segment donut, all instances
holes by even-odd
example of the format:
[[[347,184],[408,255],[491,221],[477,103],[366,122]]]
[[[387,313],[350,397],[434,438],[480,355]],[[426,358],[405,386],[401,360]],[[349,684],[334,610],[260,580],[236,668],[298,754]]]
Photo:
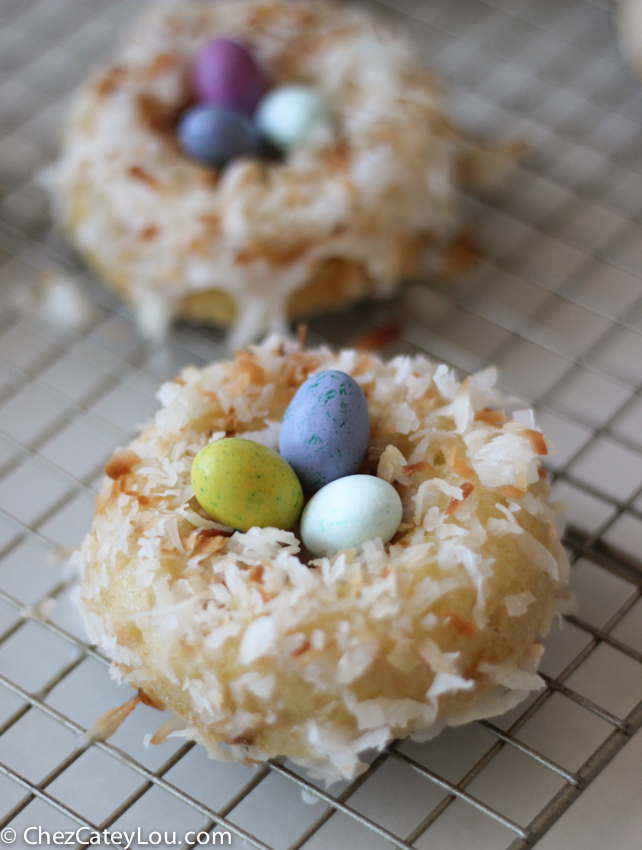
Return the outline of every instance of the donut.
[[[368,296],[390,296],[400,281],[433,260],[437,247],[453,243],[457,226],[457,192],[461,170],[473,184],[498,167],[496,159],[468,156],[461,137],[443,115],[439,89],[406,40],[363,11],[317,1],[230,0],[200,4],[184,2],[154,9],[139,21],[117,57],[84,85],[75,98],[65,130],[61,157],[45,174],[54,216],[87,263],[133,306],[141,331],[148,337],[161,337],[173,317],[235,328],[231,346],[238,347],[268,331],[283,331],[287,321],[329,310],[341,310]],[[308,83],[323,97],[334,115],[336,134],[323,145],[293,148],[278,160],[241,155],[220,169],[203,166],[182,153],[177,143],[176,122],[193,99],[189,69],[202,45],[221,36],[245,41],[273,83]]]
[[[451,369],[420,356],[397,356],[388,363],[373,354],[348,350],[310,349],[274,335],[261,344],[239,352],[233,360],[186,370],[159,390],[161,409],[139,437],[109,460],[91,529],[76,557],[81,576],[81,608],[90,638],[112,659],[113,675],[135,687],[144,702],[173,712],[172,733],[203,744],[213,758],[254,763],[284,755],[326,781],[353,777],[365,768],[359,754],[410,734],[425,740],[445,727],[504,712],[544,684],[535,671],[544,648],[539,641],[565,600],[570,567],[556,531],[556,506],[548,503],[550,489],[540,463],[548,447],[529,410],[519,410],[495,388],[496,372],[490,368],[459,382]],[[396,489],[404,509],[400,527],[386,546],[377,538],[327,556],[311,558],[303,551],[298,530],[253,527],[242,533],[216,523],[197,503],[189,477],[194,458],[206,445],[235,436],[277,449],[281,418],[297,390],[310,375],[333,369],[351,376],[364,391],[370,419],[370,439],[360,475],[382,478]]]

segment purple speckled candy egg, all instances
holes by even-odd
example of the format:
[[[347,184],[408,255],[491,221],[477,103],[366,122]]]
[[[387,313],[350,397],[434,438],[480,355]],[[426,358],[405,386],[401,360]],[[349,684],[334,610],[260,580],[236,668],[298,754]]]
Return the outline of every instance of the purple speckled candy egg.
[[[293,467],[306,493],[314,493],[333,480],[357,473],[368,447],[370,432],[369,415],[366,398],[361,388],[351,376],[336,370],[328,370],[313,375],[302,384],[293,398],[284,415],[281,427],[279,449],[281,454]]]
[[[181,117],[178,127],[178,139],[182,149],[190,157],[207,165],[220,167],[235,157],[258,155],[260,148],[260,140],[251,122],[243,115],[228,109],[209,105],[198,105],[187,110]]]
[[[228,39],[217,39],[206,44],[197,55],[194,63],[193,74],[194,89],[198,97],[207,104],[219,106],[252,115],[267,89],[267,81],[262,71],[246,48],[238,42]]]

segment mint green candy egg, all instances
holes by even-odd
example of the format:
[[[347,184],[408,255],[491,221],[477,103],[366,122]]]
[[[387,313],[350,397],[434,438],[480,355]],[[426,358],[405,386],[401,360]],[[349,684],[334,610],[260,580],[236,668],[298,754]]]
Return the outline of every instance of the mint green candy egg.
[[[278,148],[288,150],[304,145],[321,146],[331,141],[333,134],[331,118],[322,99],[312,88],[302,85],[287,84],[275,87],[260,102],[256,115],[256,126],[260,134]]]
[[[303,491],[294,470],[279,454],[264,446],[252,441],[240,438],[225,438],[209,444],[199,451],[194,460],[191,473],[192,483],[197,501],[213,519],[223,524],[244,532],[253,527],[273,527],[290,530],[298,521],[303,505]]]
[[[402,505],[400,497],[392,485],[382,479],[369,475],[352,475],[332,481],[316,493],[308,503],[301,516],[301,537],[306,548],[315,556],[332,555],[343,549],[354,548],[369,540],[380,538],[384,544],[390,541],[398,529],[402,518]]]

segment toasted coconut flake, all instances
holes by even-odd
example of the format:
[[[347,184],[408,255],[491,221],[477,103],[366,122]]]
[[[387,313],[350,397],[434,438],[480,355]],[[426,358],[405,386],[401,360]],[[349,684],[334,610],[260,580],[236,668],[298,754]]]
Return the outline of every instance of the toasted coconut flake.
[[[474,490],[474,485],[469,482],[464,482],[461,487],[462,499],[451,498],[450,502],[445,511],[446,515],[451,515],[457,512],[457,511],[461,506],[463,502]]]
[[[129,449],[117,451],[107,463],[104,468],[105,474],[111,479],[116,480],[122,476],[127,475],[135,469],[141,462],[141,458],[133,451]]]
[[[138,693],[138,697],[141,703],[142,703],[159,711],[165,711],[165,706],[160,703],[152,698],[141,688],[139,688]]]
[[[535,453],[541,456],[545,456],[548,455],[548,449],[543,434],[540,432],[525,428],[523,431],[524,436],[528,438]]]
[[[458,475],[464,478],[474,478],[475,472],[466,462],[461,456],[457,440],[455,437],[450,437],[442,442],[441,447],[448,466]]]
[[[141,701],[139,696],[137,696],[118,707],[109,709],[99,716],[92,728],[88,730],[80,736],[80,746],[85,746],[97,741],[106,741],[115,734],[126,719]]]
[[[156,187],[158,184],[156,178],[142,166],[138,165],[134,165],[129,168],[128,171],[129,176],[136,180],[142,181],[152,187]]]
[[[487,487],[498,487],[509,485],[523,491],[538,479],[539,460],[529,439],[522,434],[508,432],[497,434],[474,453],[472,464],[482,484]]]
[[[520,500],[525,496],[525,491],[511,485],[505,485],[500,489],[505,498],[510,499],[515,499]]]
[[[236,353],[235,362],[240,370],[248,376],[252,384],[258,387],[263,387],[266,383],[266,376],[265,371],[255,356],[248,352],[243,350]]]
[[[484,410],[476,411],[474,415],[474,420],[477,421],[483,422],[490,425],[498,426],[503,424],[508,420],[505,411],[501,410],[496,410],[485,408]]]
[[[159,745],[165,742],[174,732],[185,729],[186,725],[184,721],[177,717],[173,717],[163,723],[156,732],[151,737],[148,742],[154,745]]]
[[[415,463],[409,464],[403,467],[401,471],[402,475],[409,477],[411,477],[418,473],[424,472],[433,473],[435,472],[434,467],[429,463],[425,461],[420,461]]]

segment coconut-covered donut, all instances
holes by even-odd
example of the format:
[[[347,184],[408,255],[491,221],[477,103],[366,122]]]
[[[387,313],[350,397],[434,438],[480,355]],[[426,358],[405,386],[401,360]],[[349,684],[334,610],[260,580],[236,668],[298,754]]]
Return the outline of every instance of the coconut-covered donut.
[[[283,330],[287,318],[297,318],[328,309],[341,309],[368,295],[389,295],[401,278],[416,271],[425,256],[454,235],[457,179],[463,145],[460,137],[444,117],[436,84],[406,40],[363,12],[322,2],[288,2],[284,0],[232,0],[228,2],[180,3],[155,9],[141,19],[112,65],[96,74],[78,93],[65,131],[62,157],[47,173],[56,217],[81,253],[97,271],[135,307],[141,328],[148,336],[160,335],[174,315],[211,324],[236,325],[235,345],[268,330]],[[176,122],[195,96],[190,82],[192,62],[204,44],[221,36],[246,43],[272,83],[307,83],[323,98],[334,119],[334,136],[321,144],[300,146],[275,161],[243,156],[218,169],[205,167],[182,153],[177,143]],[[482,160],[467,159],[467,177],[479,181]]]
[[[363,767],[358,754],[410,733],[431,737],[443,727],[502,712],[544,684],[535,671],[543,649],[537,638],[546,633],[569,578],[569,564],[556,534],[555,509],[548,504],[549,487],[540,463],[548,448],[529,411],[510,412],[512,403],[494,388],[495,372],[488,369],[459,383],[452,371],[421,356],[400,356],[387,363],[373,355],[347,350],[335,354],[326,348],[304,351],[295,343],[273,337],[228,361],[186,370],[159,390],[162,408],[140,437],[109,460],[92,527],[79,553],[82,608],[89,635],[113,660],[114,674],[137,688],[145,701],[171,710],[177,718],[173,733],[203,743],[214,758],[257,761],[284,755],[326,780],[354,777]],[[232,435],[278,448],[280,421],[296,390],[311,374],[331,369],[351,375],[365,393],[370,420],[369,448],[360,472],[391,483],[403,502],[403,522],[386,546],[378,538],[314,561],[304,557],[297,531],[252,527],[245,534],[219,525],[199,506],[189,479],[194,457],[208,444]]]

